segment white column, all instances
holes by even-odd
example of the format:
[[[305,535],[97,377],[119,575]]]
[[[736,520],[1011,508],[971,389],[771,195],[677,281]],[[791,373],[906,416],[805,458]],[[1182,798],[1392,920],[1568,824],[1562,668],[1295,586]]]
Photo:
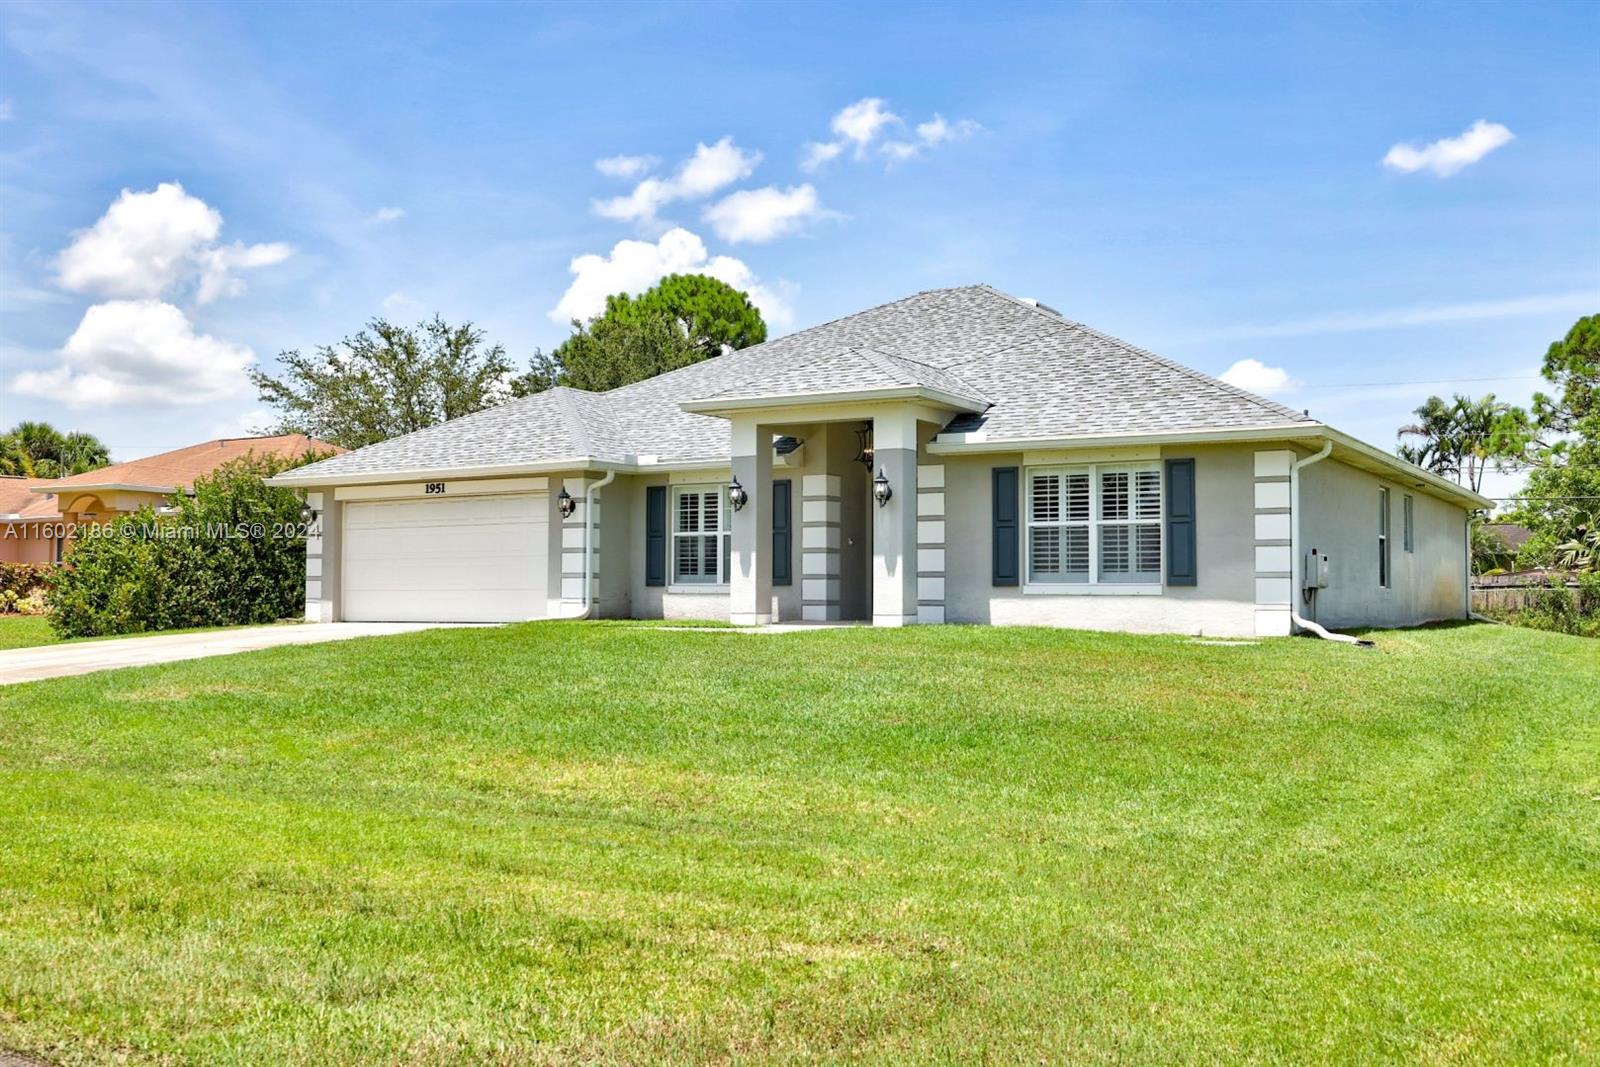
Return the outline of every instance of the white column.
[[[802,618],[806,621],[835,621],[841,618],[840,548],[841,544],[841,480],[838,475],[824,474],[806,474],[802,480],[801,530],[802,540]]]
[[[1300,594],[1293,587],[1293,563],[1291,555],[1290,469],[1296,454],[1289,450],[1265,450],[1254,452],[1255,542],[1255,627],[1257,636],[1286,636],[1292,632],[1290,615],[1294,597]]]
[[[917,613],[919,623],[943,623],[945,619],[945,582],[946,568],[945,545],[945,467],[940,464],[918,466],[917,531]]]
[[[589,487],[595,479],[570,478],[562,480],[551,479],[552,505],[564,485],[576,504],[571,517],[561,517],[559,511],[553,509],[553,515],[559,523],[559,534],[551,537],[552,548],[559,543],[559,605],[553,613],[564,618],[580,614],[586,602],[584,589],[586,530],[586,513],[590,506]],[[597,580],[591,576],[590,597],[596,592]],[[599,514],[595,514],[594,531],[597,538],[599,533]],[[594,571],[598,574],[599,562],[596,551]]]
[[[306,540],[306,591],[305,618],[311,622],[331,622],[339,620],[338,602],[342,579],[339,566],[340,556],[342,505],[335,501],[334,490],[308,491],[305,503],[318,515]]]
[[[766,625],[772,621],[771,563],[772,529],[772,433],[770,427],[760,425],[753,419],[737,418],[732,421],[732,468],[734,476],[744,488],[748,499],[743,508],[732,513],[730,596],[730,621],[737,625]]]
[[[917,421],[912,410],[896,411],[875,418],[873,430],[874,459],[873,478],[881,471],[890,483],[892,497],[883,507],[874,502],[873,581],[872,623],[876,626],[904,626],[918,621],[917,550],[918,469],[917,458]]]

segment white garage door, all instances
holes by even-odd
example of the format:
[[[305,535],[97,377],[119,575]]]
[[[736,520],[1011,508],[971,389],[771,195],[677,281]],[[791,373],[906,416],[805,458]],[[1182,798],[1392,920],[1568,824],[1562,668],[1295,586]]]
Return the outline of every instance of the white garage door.
[[[353,502],[344,505],[343,616],[348,621],[433,621],[500,622],[544,617],[547,612],[547,497],[544,493],[417,500]]]

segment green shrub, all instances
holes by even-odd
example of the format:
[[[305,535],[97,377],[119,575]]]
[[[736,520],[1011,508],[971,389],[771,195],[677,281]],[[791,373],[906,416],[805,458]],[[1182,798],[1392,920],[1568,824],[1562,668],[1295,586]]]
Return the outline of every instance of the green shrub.
[[[226,465],[195,484],[192,495],[177,494],[160,514],[149,510],[80,532],[49,593],[53,627],[63,636],[84,636],[271,622],[301,614],[304,602],[304,530],[300,518],[300,502],[292,491],[268,486],[263,480],[287,466],[283,461],[250,456]]]
[[[53,572],[57,569],[51,564],[39,564],[0,562],[0,613],[16,612],[31,613],[28,608],[39,603],[39,596],[48,588]]]
[[[1507,614],[1502,620],[1510,624],[1585,637],[1600,637],[1600,572],[1574,575],[1576,587],[1568,586],[1565,576],[1550,576],[1547,586],[1530,595],[1528,602],[1521,610]]]

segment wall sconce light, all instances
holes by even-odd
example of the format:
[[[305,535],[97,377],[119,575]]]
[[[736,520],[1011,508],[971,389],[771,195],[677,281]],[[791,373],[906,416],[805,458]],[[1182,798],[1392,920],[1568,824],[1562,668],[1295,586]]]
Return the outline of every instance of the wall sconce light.
[[[727,488],[728,498],[733,510],[737,512],[742,509],[748,499],[747,493],[740,483],[735,475]]]
[[[858,455],[854,458],[870,470],[873,463],[872,427],[870,423],[864,425],[855,431],[858,441]]]
[[[557,506],[563,518],[570,518],[575,510],[576,506],[576,502],[564,485],[557,499]]]
[[[317,521],[318,512],[307,503],[303,505],[300,511],[300,517],[302,524],[310,526]]]
[[[879,473],[873,481],[873,495],[879,506],[883,507],[892,498],[892,489],[884,471],[880,468]]]

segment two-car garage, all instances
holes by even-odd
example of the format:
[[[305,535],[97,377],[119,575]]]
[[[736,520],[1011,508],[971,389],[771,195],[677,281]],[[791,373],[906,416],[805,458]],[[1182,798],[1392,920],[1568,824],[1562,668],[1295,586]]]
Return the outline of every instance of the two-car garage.
[[[413,621],[508,622],[547,616],[549,529],[548,496],[544,491],[464,496],[424,496],[420,498],[348,500],[342,506],[342,618],[348,621]]]

